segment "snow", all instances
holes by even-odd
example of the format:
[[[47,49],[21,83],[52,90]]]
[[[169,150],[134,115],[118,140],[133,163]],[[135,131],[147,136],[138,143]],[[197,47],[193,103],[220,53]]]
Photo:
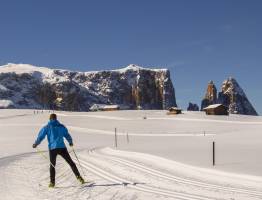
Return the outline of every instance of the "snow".
[[[0,100],[0,108],[7,108],[14,105],[14,103],[10,100]]]
[[[0,187],[1,200],[22,199],[28,200],[61,199],[123,199],[128,200],[141,199],[145,200],[164,199],[194,200],[229,199],[245,200],[262,199],[262,161],[259,156],[262,151],[262,117],[237,115],[221,116],[208,116],[203,112],[184,112],[184,114],[172,116],[166,114],[167,111],[122,111],[78,113],[74,112],[56,112],[60,121],[67,126],[74,140],[75,148],[81,164],[81,168],[70,147],[68,148],[80,171],[87,180],[91,180],[93,184],[80,186],[66,162],[58,156],[56,189],[48,189],[49,177],[49,164],[44,156],[48,157],[47,142],[43,142],[39,147],[43,154],[39,154],[31,146],[39,130],[47,122],[49,111],[38,114],[33,114],[33,110],[15,110],[1,109],[0,114],[0,174],[1,178]],[[216,141],[216,165],[212,166],[212,141]],[[116,149],[114,143],[115,128],[117,128],[117,134],[118,144]]]
[[[155,72],[160,71],[167,71],[167,69],[157,69],[153,67],[146,67],[146,68],[133,64],[131,64],[126,67],[119,69],[115,70],[111,70],[114,71],[122,73],[126,73],[128,70],[138,71],[139,73],[139,70],[144,70],[157,71]]]
[[[44,67],[37,67],[32,65],[26,64],[17,64],[9,63],[6,65],[0,66],[0,73],[9,73],[14,72],[18,74],[27,73],[33,74],[35,72],[41,72],[43,74],[48,74],[52,72],[52,70],[48,68]]]
[[[239,85],[235,79],[231,77],[228,78],[228,79],[224,81],[222,87],[222,92],[223,90],[225,94],[234,92],[235,93],[236,93],[242,96],[246,97],[246,96],[243,90]],[[227,87],[228,87],[226,91],[225,88]]]
[[[0,85],[0,92],[2,90],[3,91],[7,91],[8,89],[4,86],[1,84]]]
[[[207,109],[216,108],[222,105],[223,104],[213,104],[211,105],[207,106],[209,107],[204,108],[204,110]]]
[[[34,66],[29,64],[22,64],[8,63],[8,64],[1,66],[0,67],[0,73],[9,73],[14,72],[18,74],[26,73],[30,73],[31,74],[35,72],[39,72],[45,75],[53,73],[54,69],[52,69],[45,67]],[[143,67],[133,64],[131,64],[127,66],[119,69],[111,70],[94,71],[82,72],[77,72],[86,74],[95,73],[106,71],[113,71],[121,73],[124,73],[129,70],[140,71],[138,70],[143,70],[162,71],[167,71],[167,69],[159,69],[147,67]],[[71,72],[68,70],[56,69],[54,70],[58,70],[63,73]]]

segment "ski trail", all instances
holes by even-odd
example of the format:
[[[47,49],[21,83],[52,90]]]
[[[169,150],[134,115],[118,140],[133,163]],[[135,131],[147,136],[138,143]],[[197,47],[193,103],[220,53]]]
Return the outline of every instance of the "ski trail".
[[[86,180],[91,180],[95,182],[93,185],[81,185],[76,179],[70,168],[63,159],[58,159],[56,167],[57,176],[56,177],[56,186],[53,190],[48,188],[49,180],[49,164],[46,159],[44,159],[37,154],[31,153],[32,154],[10,156],[0,160],[0,174],[1,178],[0,187],[1,196],[0,199],[7,200],[71,200],[75,199],[80,200],[84,200],[88,199],[93,200],[98,200],[111,199],[117,193],[116,199],[117,198],[128,200],[132,200],[134,196],[138,195],[139,199],[164,199],[164,198],[141,193],[137,193],[130,188],[124,187],[123,184],[111,184],[113,182],[96,175],[97,172],[93,173],[84,168],[85,176]],[[117,177],[112,177],[113,181]],[[89,155],[83,154],[84,157]],[[79,153],[81,156],[82,152]]]
[[[159,120],[163,120],[182,121],[201,122],[223,123],[230,124],[236,124],[255,125],[262,125],[262,122],[256,121],[247,121],[231,120],[209,119],[205,118],[201,119],[197,118],[190,118],[180,117],[174,116],[176,117],[170,117],[164,116],[162,117],[147,117],[147,120],[153,120],[151,121]],[[82,117],[93,118],[109,120],[124,121],[132,121],[143,120],[143,114],[141,114],[141,117],[131,117],[133,118],[127,117],[110,116],[102,115],[87,115],[81,114],[83,115],[72,114],[68,115],[68,114],[61,113],[57,113],[58,116],[69,117]]]
[[[88,170],[105,179],[113,182],[116,183],[125,185],[127,187],[145,192],[148,192],[153,194],[162,195],[182,200],[208,200],[213,199],[211,198],[198,195],[187,194],[183,193],[155,187],[141,184],[137,184],[133,182],[121,177],[108,172],[100,167],[96,165],[93,162],[92,164],[81,158],[80,160],[83,166],[84,167]],[[214,199],[216,199],[216,198],[212,198]]]
[[[85,114],[80,115],[74,114],[69,114],[71,115],[61,113],[57,113],[58,116],[67,117],[82,117],[93,118],[102,119],[113,120],[126,121],[135,120],[135,119],[120,117],[114,116],[116,117],[112,116],[98,115],[83,115]]]
[[[262,199],[262,192],[249,190],[239,188],[227,187],[216,185],[211,184],[182,178],[168,174],[162,172],[148,167],[137,162],[124,159],[114,156],[102,153],[103,152],[95,151],[93,154],[96,156],[102,156],[102,158],[111,160],[119,163],[128,167],[131,167],[144,172],[159,177],[169,180],[178,182],[199,187],[203,187],[207,189],[218,190],[230,192],[242,193],[256,197],[258,197]]]
[[[76,199],[81,200],[88,199],[92,200],[115,199],[123,199],[127,200],[140,199],[152,199],[200,200],[229,200],[233,199],[242,200],[249,200],[262,199],[262,191],[258,191],[215,184],[200,181],[175,175],[155,166],[149,166],[148,162],[139,160],[136,156],[132,156],[132,152],[124,152],[107,148],[105,149],[87,150],[77,151],[81,165],[85,173],[85,179],[94,181],[93,186],[83,185],[81,186],[74,176],[70,168],[64,160],[59,157],[57,161],[56,189],[48,189],[49,177],[49,164],[46,159],[34,153],[19,156],[18,155],[8,158],[0,159],[0,175],[2,179],[2,183],[0,183],[1,199],[8,200],[51,200],[69,200]],[[79,165],[73,154],[72,157],[77,165]],[[145,154],[142,155],[144,159]]]
[[[198,132],[194,132],[190,133],[191,132],[187,132],[181,133],[183,132],[165,133],[159,133],[161,134],[155,133],[151,134],[147,133],[135,133],[129,132],[128,134],[129,136],[148,137],[186,137],[186,136],[190,137],[194,136],[196,137],[200,137],[204,136],[203,132],[199,133],[199,130]],[[72,126],[68,126],[69,129],[75,131],[91,134],[96,134],[111,135],[115,135],[115,132],[106,130],[94,129],[80,127]],[[120,136],[126,136],[126,132],[118,132],[117,135]],[[205,133],[205,136],[212,136],[217,135],[214,133]]]
[[[202,119],[190,118],[186,118],[178,117],[180,118],[173,117],[175,118],[165,117],[150,117],[146,119],[149,120],[165,120],[180,121],[203,122],[221,123],[230,124],[235,124],[252,125],[262,125],[262,122],[251,121],[247,121],[227,120],[211,119]]]

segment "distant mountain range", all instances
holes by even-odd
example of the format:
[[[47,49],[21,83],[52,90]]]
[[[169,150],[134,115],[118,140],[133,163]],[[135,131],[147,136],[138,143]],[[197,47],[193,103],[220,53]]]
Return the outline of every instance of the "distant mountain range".
[[[110,70],[87,72],[76,72],[72,71],[46,68],[23,64],[8,64],[0,67],[0,107],[13,108],[37,108],[56,109],[78,111],[88,111],[93,104],[116,104],[125,109],[166,109],[172,106],[176,106],[175,92],[173,86],[170,76],[169,70],[165,69],[153,69],[143,68],[136,65],[130,65],[124,68],[117,70]]]
[[[167,109],[173,106],[177,106],[176,102],[175,91],[170,77],[170,73],[168,69],[150,69],[131,64],[124,68],[116,70],[109,70],[85,72],[77,72],[73,71],[40,67],[24,64],[7,64],[0,67],[0,108],[19,108],[42,109],[56,109],[74,111],[88,111],[93,104],[117,104],[123,109]],[[201,110],[209,105],[217,103],[221,103],[229,108],[229,113],[236,114],[257,115],[257,113],[249,101],[243,90],[234,78],[230,78],[222,83],[221,91],[217,94],[217,88],[212,80],[208,85],[206,93],[201,103]],[[190,103],[187,110],[199,110],[197,105]]]

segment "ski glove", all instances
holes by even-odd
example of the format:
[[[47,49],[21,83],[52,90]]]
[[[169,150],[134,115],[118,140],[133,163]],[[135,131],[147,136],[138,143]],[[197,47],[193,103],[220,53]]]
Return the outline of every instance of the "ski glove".
[[[34,148],[38,147],[36,146],[38,145],[34,143],[32,146]]]
[[[69,143],[69,144],[72,148],[73,144],[73,143]]]

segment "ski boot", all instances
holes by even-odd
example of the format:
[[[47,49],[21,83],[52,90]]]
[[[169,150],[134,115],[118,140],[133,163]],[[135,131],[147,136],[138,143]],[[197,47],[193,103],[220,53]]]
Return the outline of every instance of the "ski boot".
[[[77,180],[82,184],[86,183],[85,182],[85,181],[81,176],[77,176]]]
[[[50,188],[54,188],[55,186],[55,184],[54,183],[50,183],[48,187]]]

